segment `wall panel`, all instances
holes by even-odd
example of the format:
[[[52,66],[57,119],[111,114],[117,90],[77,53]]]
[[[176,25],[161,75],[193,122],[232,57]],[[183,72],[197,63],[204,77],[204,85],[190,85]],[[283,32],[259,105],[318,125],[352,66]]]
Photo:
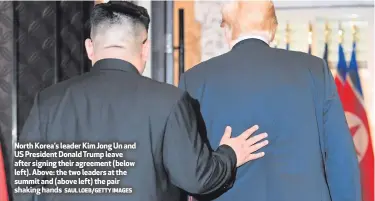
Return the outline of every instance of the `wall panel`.
[[[13,33],[13,7],[12,2],[8,1],[2,1],[0,4],[0,16],[1,14],[0,23],[0,140],[8,158],[11,152],[12,136],[12,97],[13,93],[12,88],[13,82],[14,60]]]
[[[194,1],[175,1],[174,4],[174,46],[177,47],[179,38],[178,39],[179,32],[178,15],[179,9],[184,9],[184,20],[185,26],[184,24],[185,32],[185,70],[189,69],[201,61],[201,39],[203,39],[201,36],[201,24],[195,18],[196,14],[195,5]],[[176,49],[174,52],[174,66],[175,72],[174,77],[175,79],[174,82],[176,86],[178,82],[178,52]]]

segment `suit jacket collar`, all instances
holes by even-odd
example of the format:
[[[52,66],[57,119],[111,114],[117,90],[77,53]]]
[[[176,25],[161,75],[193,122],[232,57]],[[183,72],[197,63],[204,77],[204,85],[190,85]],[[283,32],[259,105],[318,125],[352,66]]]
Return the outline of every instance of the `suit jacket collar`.
[[[261,40],[269,45],[269,43],[266,37],[263,36],[259,34],[258,35],[254,34],[255,35],[247,34],[249,35],[244,35],[239,37],[235,40],[233,42],[233,46],[234,46],[238,43],[244,40],[249,39],[257,39]]]
[[[93,65],[92,69],[107,70],[117,70],[134,73],[139,74],[140,74],[136,67],[132,64],[124,60],[118,59],[114,59],[110,58],[112,59],[102,59],[98,61]]]
[[[241,49],[243,47],[255,48],[264,47],[269,47],[269,45],[265,42],[262,40],[254,38],[250,38],[240,41],[233,46],[232,50],[239,49]]]

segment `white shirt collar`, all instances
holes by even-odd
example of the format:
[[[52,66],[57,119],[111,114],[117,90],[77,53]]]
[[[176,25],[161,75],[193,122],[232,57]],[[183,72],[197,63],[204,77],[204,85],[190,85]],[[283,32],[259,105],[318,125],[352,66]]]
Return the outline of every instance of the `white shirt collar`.
[[[249,39],[257,39],[261,40],[267,44],[269,45],[270,41],[269,43],[269,40],[266,39],[266,37],[259,35],[248,35],[250,34],[242,36],[241,36],[232,42],[232,47],[236,45],[238,43],[244,40]]]

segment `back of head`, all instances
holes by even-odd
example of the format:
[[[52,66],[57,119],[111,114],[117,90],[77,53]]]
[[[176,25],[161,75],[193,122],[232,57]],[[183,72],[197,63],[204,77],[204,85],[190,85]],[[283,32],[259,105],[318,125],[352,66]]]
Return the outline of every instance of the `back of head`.
[[[258,1],[233,1],[229,3],[224,3],[222,10],[222,27],[230,28],[230,40],[236,39],[242,35],[251,34],[263,34],[265,33],[269,35],[269,42],[273,39],[278,24],[274,6],[271,0],[260,0]]]
[[[90,20],[91,31],[90,32],[91,44],[86,42],[86,48],[88,52],[90,59],[96,61],[105,56],[105,52],[110,52],[111,55],[116,55],[116,53],[126,54],[129,57],[136,57],[141,54],[143,46],[147,40],[147,34],[150,21],[150,18],[146,9],[126,1],[121,1],[119,2],[113,2],[98,4],[96,5],[91,13]]]

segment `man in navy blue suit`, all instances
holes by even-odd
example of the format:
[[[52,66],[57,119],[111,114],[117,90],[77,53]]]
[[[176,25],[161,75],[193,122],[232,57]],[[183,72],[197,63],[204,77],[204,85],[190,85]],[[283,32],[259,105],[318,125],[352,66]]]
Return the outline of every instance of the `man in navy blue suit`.
[[[273,40],[277,26],[277,19],[272,1],[236,1],[225,5],[222,10],[223,20],[222,25],[231,48],[229,52],[199,64],[182,75],[179,87],[189,92],[192,97],[198,100],[212,148],[219,147],[220,133],[228,124],[233,127],[233,135],[238,135],[243,130],[256,123],[267,132],[270,145],[264,149],[266,154],[262,160],[253,161],[238,169],[235,185],[227,191],[205,196],[195,196],[196,200],[244,201],[361,201],[360,173],[354,146],[330,70],[322,59],[304,53],[272,48],[268,44]]]

